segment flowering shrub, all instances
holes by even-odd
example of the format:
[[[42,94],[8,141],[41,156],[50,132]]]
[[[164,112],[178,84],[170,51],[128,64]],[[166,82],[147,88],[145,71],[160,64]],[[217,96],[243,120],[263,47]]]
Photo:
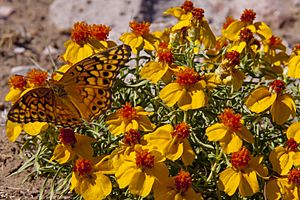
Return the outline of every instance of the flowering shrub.
[[[17,173],[30,166],[34,166],[37,175],[47,176],[45,185],[50,184],[50,191],[44,193],[50,197],[70,194],[73,198],[96,199],[160,199],[164,200],[179,199],[241,199],[245,197],[253,199],[300,199],[300,144],[299,100],[300,44],[296,45],[289,56],[281,39],[273,33],[266,23],[255,21],[256,13],[250,9],[244,10],[239,19],[228,17],[222,28],[222,35],[216,38],[204,16],[205,10],[195,7],[191,1],[185,1],[181,6],[169,9],[163,14],[172,15],[178,20],[176,24],[161,31],[151,32],[149,22],[129,22],[131,31],[120,36],[120,40],[131,48],[132,53],[130,66],[122,67],[113,87],[102,87],[96,95],[89,89],[85,90],[83,105],[75,109],[67,101],[71,94],[65,94],[63,104],[70,110],[83,112],[93,108],[88,107],[94,98],[109,100],[98,103],[103,114],[94,121],[70,128],[60,127],[63,123],[53,124],[43,121],[35,120],[37,115],[41,118],[42,114],[31,110],[36,108],[51,110],[54,104],[42,103],[33,91],[43,92],[42,88],[49,87],[47,72],[33,70],[25,76],[12,76],[9,82],[11,88],[5,99],[14,103],[18,102],[25,111],[14,112],[7,123],[7,135],[10,141],[15,141],[22,131],[27,132],[24,148],[29,159]],[[104,50],[116,46],[116,42],[108,40],[110,27],[103,25],[90,25],[84,22],[76,22],[72,30],[71,39],[65,43],[66,51],[61,57],[66,63],[52,75],[52,81],[61,80],[75,72],[84,73],[84,65],[71,68],[74,64],[97,53],[106,59]],[[105,85],[105,77],[115,76],[108,71],[112,66],[100,63],[100,67],[86,74],[87,78],[79,81],[78,88],[83,87],[87,84]],[[121,55],[113,55],[107,58],[113,64],[119,65],[119,61],[113,62]],[[63,109],[60,115],[62,121],[68,121]],[[100,82],[93,79],[92,75],[97,78],[103,77]],[[93,118],[85,115],[85,119]]]

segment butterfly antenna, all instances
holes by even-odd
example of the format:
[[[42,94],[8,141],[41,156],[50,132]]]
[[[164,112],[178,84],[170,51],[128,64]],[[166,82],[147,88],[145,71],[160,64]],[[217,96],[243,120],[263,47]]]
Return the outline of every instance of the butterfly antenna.
[[[50,50],[49,46],[45,47],[47,48],[49,58],[52,65],[52,71],[56,71],[57,69],[57,67],[51,54],[51,50]]]
[[[31,57],[29,57],[29,60],[33,63],[35,67],[43,71],[47,71],[42,67]]]

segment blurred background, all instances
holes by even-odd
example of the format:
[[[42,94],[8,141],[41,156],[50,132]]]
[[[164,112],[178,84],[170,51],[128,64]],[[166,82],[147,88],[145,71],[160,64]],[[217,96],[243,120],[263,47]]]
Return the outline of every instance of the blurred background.
[[[176,23],[176,19],[162,14],[167,8],[179,6],[183,3],[183,0],[74,0],[70,1],[60,0],[0,0],[0,125],[0,199],[38,199],[38,191],[41,181],[32,180],[23,184],[22,181],[28,175],[24,173],[17,176],[9,177],[6,176],[15,171],[21,166],[23,161],[19,158],[20,146],[16,143],[9,143],[6,138],[4,126],[6,119],[6,103],[4,103],[4,98],[9,89],[8,84],[8,79],[11,74],[23,74],[35,67],[35,63],[46,69],[51,69],[51,58],[56,62],[58,57],[64,50],[63,44],[69,37],[71,28],[74,22],[79,21],[85,21],[89,23],[103,24],[111,26],[112,30],[109,38],[116,41],[123,32],[129,31],[128,23],[132,20],[145,21],[151,22],[151,30],[161,30]],[[256,21],[265,21],[272,29],[274,35],[281,37],[286,45],[290,48],[300,41],[300,0],[207,0],[194,0],[194,6],[205,9],[205,16],[208,20],[212,29],[216,36],[220,35],[221,27],[227,16],[232,16],[237,19],[245,8],[252,8],[257,14]]]

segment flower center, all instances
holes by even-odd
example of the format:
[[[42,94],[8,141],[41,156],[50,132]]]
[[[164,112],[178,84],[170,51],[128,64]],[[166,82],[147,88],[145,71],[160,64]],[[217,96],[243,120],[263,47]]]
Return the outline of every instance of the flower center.
[[[140,142],[141,137],[140,133],[137,130],[131,129],[129,131],[124,134],[123,143],[129,146],[134,146],[135,144],[139,144]]]
[[[126,120],[130,120],[134,119],[137,115],[137,111],[133,108],[129,102],[125,102],[127,103],[124,106],[123,104],[123,108],[121,108],[117,111],[120,117],[121,117]]]
[[[58,137],[59,141],[63,144],[65,145],[69,145],[74,146],[76,144],[77,140],[76,141],[74,130],[73,130],[69,128],[61,128],[60,131],[60,135]]]
[[[161,42],[159,45],[159,49],[157,53],[157,56],[160,62],[164,62],[170,64],[173,62],[173,54],[169,48],[168,49],[168,44],[164,42]]]
[[[142,167],[143,169],[147,168],[151,168],[154,167],[154,157],[150,152],[149,154],[148,149],[143,150],[141,149],[136,151],[136,166],[140,168]]]
[[[226,19],[226,20],[223,25],[223,28],[224,30],[227,29],[227,28],[231,23],[235,21],[233,17],[232,16],[228,16]]]
[[[194,7],[193,6],[193,2],[187,0],[182,4],[181,8],[186,12],[188,12],[192,11]]]
[[[12,87],[15,89],[24,89],[26,85],[26,80],[24,76],[16,75],[15,75],[11,77],[10,76],[9,83],[11,86]]]
[[[181,122],[181,123],[175,126],[175,130],[170,134],[174,137],[177,136],[177,138],[182,139],[184,139],[188,137],[190,133],[190,127],[187,123],[183,122]]]
[[[76,22],[73,26],[71,33],[71,39],[75,42],[80,45],[87,43],[87,41],[90,35],[89,26],[86,22]]]
[[[192,14],[194,18],[195,19],[201,21],[204,16],[204,10],[201,8],[195,8],[192,10]]]
[[[240,64],[240,53],[234,50],[229,52],[228,51],[225,55],[225,59],[228,61],[227,64],[229,66],[235,66]]]
[[[282,92],[285,88],[285,83],[281,80],[274,80],[274,81],[270,83],[269,87],[272,91],[273,90],[278,94],[282,93]]]
[[[29,82],[36,86],[40,86],[44,85],[48,77],[48,73],[47,72],[35,69],[31,70],[31,71],[27,73],[27,77],[28,81]]]
[[[297,185],[298,187],[300,184],[300,169],[294,169],[290,170],[290,171],[288,175],[288,181],[289,183],[293,183]]]
[[[232,166],[236,169],[241,170],[246,167],[251,159],[249,150],[244,147],[240,150],[240,151],[232,153],[231,162]]]
[[[149,33],[150,31],[150,23],[148,22],[144,22],[138,23],[135,21],[131,21],[129,25],[132,30],[132,32],[136,34],[136,35],[140,35],[143,36]]]
[[[250,42],[254,37],[253,33],[250,29],[246,28],[245,28],[241,30],[239,34],[240,38],[240,41]]]
[[[240,18],[242,22],[244,22],[248,24],[252,24],[254,20],[256,17],[256,13],[251,9],[245,9],[242,14]]]
[[[190,68],[185,68],[187,69],[180,69],[180,71],[176,74],[177,80],[175,81],[181,85],[192,85],[199,81],[200,80],[200,76],[197,72],[196,73],[194,69]]]
[[[293,139],[295,138],[290,138],[289,140],[288,138],[287,145],[288,150],[292,151],[296,151],[298,146],[298,143]]]
[[[90,26],[90,32],[91,36],[98,40],[103,41],[107,40],[108,38],[109,33],[111,30],[112,29],[108,26],[102,25],[103,24],[98,25],[94,24],[95,25]]]
[[[179,175],[175,176],[175,184],[176,190],[182,192],[186,192],[191,185],[192,181],[192,179],[189,172],[186,172],[181,169],[178,174]]]
[[[292,49],[295,54],[298,55],[297,51],[299,51],[300,49],[300,43],[298,44],[297,44],[292,48],[294,49]]]
[[[225,109],[224,108],[224,112],[218,116],[218,117],[224,125],[228,127],[234,131],[240,131],[242,127],[241,118],[242,118],[241,114],[235,114],[233,110],[229,108]]]
[[[271,38],[269,38],[268,42],[271,47],[275,47],[281,44],[282,42],[281,38],[277,37],[273,35],[272,34]]]
[[[90,160],[82,159],[77,159],[73,168],[73,171],[77,173],[81,176],[87,175],[92,172],[92,164]]]

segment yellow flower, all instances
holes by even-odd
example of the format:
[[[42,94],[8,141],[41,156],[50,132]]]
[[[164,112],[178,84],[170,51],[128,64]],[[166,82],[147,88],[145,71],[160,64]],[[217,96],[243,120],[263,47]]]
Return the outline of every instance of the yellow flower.
[[[242,140],[244,140],[252,144],[254,140],[253,136],[242,123],[242,116],[239,114],[235,114],[233,110],[231,109],[225,109],[223,113],[222,114],[218,116],[221,121],[221,123],[217,123],[210,126],[206,129],[206,134],[208,138],[209,141],[219,141],[220,145],[225,153],[229,154],[230,153],[238,151],[242,146]]]
[[[115,176],[120,188],[122,189],[128,186],[130,193],[138,195],[144,197],[148,196],[152,189],[155,180],[160,180],[168,178],[168,170],[166,166],[163,162],[165,159],[159,151],[153,150],[148,150],[141,146],[136,146],[135,151],[130,153],[129,155],[124,158],[124,162],[122,164],[118,169],[115,174]]]
[[[120,40],[125,44],[129,45],[134,53],[136,54],[137,52],[142,50],[142,49],[151,51],[156,49],[155,48],[155,43],[158,39],[152,34],[150,32],[150,23],[148,22],[143,22],[139,23],[135,21],[133,21],[129,23],[129,25],[132,31],[131,33],[124,33],[124,34],[120,36]]]
[[[256,13],[251,9],[245,9],[242,14],[240,18],[240,20],[236,20],[232,22],[227,26],[223,32],[223,36],[232,41],[238,41],[240,38],[240,31],[244,29],[248,29],[254,34],[256,34],[262,39],[270,38],[272,35],[272,30],[263,22],[257,22],[253,23],[256,17]]]
[[[155,125],[151,123],[151,122],[147,116],[152,114],[149,112],[145,112],[143,108],[139,106],[135,107],[132,107],[130,103],[127,102],[125,105],[114,113],[109,115],[106,120],[109,130],[113,135],[118,135],[126,132],[132,129],[146,131],[152,131],[155,127]]]
[[[160,80],[162,80],[165,82],[170,82],[174,73],[172,64],[174,59],[170,48],[169,48],[167,43],[162,42],[158,45],[157,56],[156,54],[156,59],[155,61],[151,61],[149,62],[144,65],[140,72],[141,77],[145,79],[149,80],[155,84]]]
[[[284,63],[288,60],[288,56],[286,53],[286,48],[284,44],[282,44],[282,42],[281,38],[273,35],[272,36],[263,41],[264,49],[263,48],[264,53],[264,57],[269,64],[274,64],[275,66],[279,66]]]
[[[244,197],[248,196],[252,196],[254,194],[259,191],[259,184],[257,178],[257,174],[262,177],[267,176],[268,172],[267,168],[261,164],[263,157],[251,157],[249,150],[244,147],[240,151],[232,153],[231,162],[231,166],[220,173],[218,185],[219,189],[231,196],[235,193],[238,188],[239,190],[239,194]]]
[[[86,200],[103,199],[107,197],[111,193],[112,187],[111,181],[108,177],[103,174],[110,171],[107,167],[107,162],[105,157],[99,162],[93,165],[92,161],[85,159],[78,159],[75,163],[73,169],[71,181],[71,185],[70,189],[71,191],[75,189],[76,193],[81,195]]]
[[[123,140],[119,143],[119,147],[114,150],[110,155],[110,161],[114,170],[118,169],[123,162],[124,160],[124,156],[127,155],[127,156],[132,152],[134,151],[135,147],[135,145],[143,144],[147,144],[146,143],[137,130],[131,129],[127,132],[125,132]]]
[[[54,150],[53,155],[50,160],[56,160],[59,164],[63,164],[75,158],[75,156],[86,159],[91,159],[93,156],[93,149],[91,145],[91,143],[95,143],[97,141],[96,140],[90,137],[83,135],[77,134],[71,129],[60,128],[60,134],[58,138],[61,143],[56,146]]]
[[[175,16],[179,20],[177,24],[175,24],[172,28],[172,32],[180,34],[186,34],[187,32],[187,39],[193,42],[198,45],[203,44],[205,48],[213,48],[215,45],[216,39],[212,31],[211,30],[207,21],[204,17],[204,10],[201,8],[196,8],[194,7],[192,2],[190,1],[185,1],[181,7],[171,8],[164,12],[164,14],[169,14]]]
[[[295,122],[288,128],[286,134],[288,139],[285,146],[279,146],[274,148],[271,152],[269,156],[269,159],[272,164],[274,172],[275,171],[281,175],[287,175],[287,174],[293,166],[297,166],[300,165],[300,152],[298,148],[298,144],[300,143],[300,122]]]
[[[172,125],[165,125],[156,129],[153,133],[150,133],[144,136],[145,140],[147,141],[147,145],[149,145],[157,149],[163,153],[166,157],[167,158],[173,161],[178,160],[181,156],[181,158],[183,162],[186,166],[191,164],[195,158],[195,154],[188,140],[188,137],[190,133],[190,127],[184,122],[183,122],[179,124],[174,129]]]
[[[268,199],[272,200],[287,199],[294,199],[295,197],[293,194],[292,187],[291,189],[291,184],[289,184],[289,181],[287,177],[271,177],[269,181],[267,182],[265,191],[266,191],[267,200]],[[297,198],[294,200],[298,199],[300,198]]]
[[[8,138],[9,141],[14,142],[20,134],[21,134],[22,130],[28,134],[32,136],[35,136],[48,129],[48,124],[45,122],[36,122],[24,124],[20,124],[12,122],[13,121],[8,120],[6,126],[6,134]]]
[[[224,84],[229,85],[231,85],[234,91],[236,91],[240,89],[244,81],[245,74],[237,68],[239,66],[240,62],[240,53],[234,50],[229,52],[228,52],[224,55],[224,59],[221,65],[217,68],[215,72],[218,77],[222,80]]]
[[[162,182],[155,182],[153,189],[154,195],[155,200],[202,200],[203,198],[200,193],[199,195],[193,190],[192,185],[192,179],[189,172],[186,172],[181,169],[176,177],[169,177],[166,179],[160,181]]]
[[[283,92],[285,88],[285,83],[281,80],[275,80],[269,84],[269,88],[265,86],[261,86],[254,90],[250,94],[246,99],[245,104],[252,112],[259,113],[263,112],[269,108],[272,116],[272,121],[280,125],[284,124],[288,120],[290,116],[295,116],[296,110],[296,106],[294,101],[291,95]]]
[[[165,86],[160,92],[159,96],[169,107],[173,106],[177,103],[180,109],[184,110],[197,109],[203,107],[207,102],[207,97],[204,91],[205,87],[206,87],[206,83],[197,72],[194,71],[194,69],[185,67],[176,72],[176,78],[177,76],[176,82],[173,82]]]
[[[112,47],[116,45],[113,41],[108,41],[108,36],[111,29],[110,27],[101,24],[99,25],[89,25],[84,22],[76,22],[73,27],[71,34],[71,40],[66,41],[64,45],[66,47],[66,51],[62,56],[63,60],[70,64],[74,64],[84,59],[85,58],[90,56],[97,52],[105,50],[107,48]]]
[[[300,78],[300,44],[297,44],[293,49],[293,51],[288,63],[288,76],[292,78]]]

